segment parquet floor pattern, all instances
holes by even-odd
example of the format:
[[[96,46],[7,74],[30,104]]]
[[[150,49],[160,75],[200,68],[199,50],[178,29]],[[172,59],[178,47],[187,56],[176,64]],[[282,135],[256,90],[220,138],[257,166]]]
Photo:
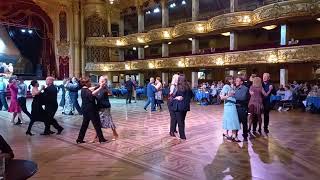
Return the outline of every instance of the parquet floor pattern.
[[[182,142],[169,136],[169,114],[167,110],[160,112],[144,112],[143,107],[143,100],[126,106],[124,100],[112,99],[112,115],[120,136],[118,140],[104,144],[94,144],[88,143],[76,146],[75,142],[83,118],[79,115],[71,116],[61,115],[61,110],[56,114],[56,118],[65,129],[62,135],[55,135],[48,137],[38,136],[43,130],[43,125],[37,122],[32,131],[38,135],[31,137],[25,137],[26,125],[19,127],[10,124],[10,113],[0,111],[0,133],[9,141],[13,148],[18,159],[29,159],[37,162],[39,166],[39,171],[32,179],[56,180],[84,179],[146,179],[150,180],[165,179],[182,179],[186,180],[219,179],[306,179],[311,180],[320,178],[320,130],[320,116],[302,112],[271,113],[270,135],[253,139],[246,143],[235,144],[222,139],[222,120],[223,106],[200,106],[192,103],[192,110],[187,114],[186,127],[187,142]],[[86,136],[87,141],[91,140],[95,130],[90,126]],[[104,130],[104,134],[107,139],[111,139],[111,130]],[[28,101],[29,107],[32,101]]]

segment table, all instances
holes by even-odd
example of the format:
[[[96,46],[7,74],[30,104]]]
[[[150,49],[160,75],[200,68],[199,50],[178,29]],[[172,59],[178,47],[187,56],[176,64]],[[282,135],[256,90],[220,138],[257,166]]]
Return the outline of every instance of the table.
[[[26,160],[12,159],[14,160],[10,160],[6,166],[6,170],[5,168],[6,174],[6,179],[11,180],[23,180],[27,179],[31,177],[38,171],[38,167],[36,163],[32,161]]]
[[[140,96],[145,94],[145,92],[143,88],[138,88],[140,89],[136,89],[136,92],[137,96]]]
[[[312,104],[317,108],[319,109],[320,107],[320,97],[314,96],[309,96],[306,98],[306,102],[307,106],[310,106]]]
[[[210,101],[209,96],[210,95],[209,92],[197,91],[195,93],[195,99],[196,101],[200,101],[204,98],[205,98],[209,101]]]
[[[283,96],[277,95],[272,95],[270,98],[270,102],[272,103],[274,101],[281,101],[282,97]]]
[[[120,89],[121,95],[123,95],[128,94],[128,90],[126,89]]]

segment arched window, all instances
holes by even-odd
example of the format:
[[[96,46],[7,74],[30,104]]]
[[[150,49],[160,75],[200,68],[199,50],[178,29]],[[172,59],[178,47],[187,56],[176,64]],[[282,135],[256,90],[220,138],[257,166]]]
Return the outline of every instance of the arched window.
[[[60,41],[67,41],[67,17],[66,12],[62,11],[59,14],[59,25],[60,37]]]

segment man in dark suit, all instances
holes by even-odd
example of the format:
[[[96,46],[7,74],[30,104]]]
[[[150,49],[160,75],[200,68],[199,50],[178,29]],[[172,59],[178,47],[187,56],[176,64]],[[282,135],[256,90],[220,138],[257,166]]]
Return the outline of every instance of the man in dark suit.
[[[267,91],[271,90],[271,92],[268,96],[264,97],[263,101],[264,111],[264,131],[267,135],[269,132],[269,114],[272,107],[272,105],[270,101],[270,98],[272,94],[276,94],[275,90],[273,86],[270,82],[270,74],[268,73],[264,73],[263,76],[263,81],[262,86],[265,92],[269,92]],[[256,132],[257,123],[253,123],[253,132]]]
[[[57,134],[61,134],[62,130],[63,132],[63,127],[61,127],[58,123],[56,119],[54,119],[55,114],[58,108],[57,95],[58,91],[54,84],[53,85],[54,79],[53,77],[47,77],[46,79],[46,83],[47,87],[45,88],[43,94],[42,92],[42,97],[44,98],[43,102],[45,106],[45,111],[47,112],[49,119],[46,120],[47,122],[45,126],[45,130],[43,134],[41,135],[49,135],[53,133],[50,129],[50,125],[53,125],[56,130],[57,128],[58,132]]]
[[[129,77],[127,82],[126,80],[125,86],[128,92],[126,100],[126,104],[128,103],[130,104],[131,102],[133,90],[135,87],[135,86],[130,77]]]

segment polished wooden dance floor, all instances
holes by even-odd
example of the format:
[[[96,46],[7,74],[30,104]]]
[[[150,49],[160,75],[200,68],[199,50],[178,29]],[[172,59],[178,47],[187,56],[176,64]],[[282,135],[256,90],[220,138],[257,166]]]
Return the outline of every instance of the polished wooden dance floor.
[[[242,180],[251,179],[303,179],[308,180],[319,179],[320,175],[320,120],[320,116],[302,112],[271,112],[270,136],[264,136],[251,140],[247,143],[234,143],[222,140],[222,119],[223,106],[200,106],[193,103],[191,112],[187,115],[186,126],[187,141],[182,142],[168,135],[169,125],[169,115],[167,111],[150,113],[143,110],[143,101],[125,106],[125,100],[118,100],[112,99],[112,114],[120,135],[117,141],[104,144],[88,144],[76,145],[75,141],[82,121],[81,116],[63,116],[60,111],[56,114],[56,118],[66,128],[62,135],[53,135],[49,137],[43,137],[38,134],[44,129],[42,124],[37,122],[32,131],[38,135],[32,137],[25,136],[27,125],[19,127],[10,124],[10,113],[0,111],[0,132],[13,147],[16,157],[20,159],[29,159],[38,163],[40,171],[31,179],[55,180],[64,180],[73,179],[80,180],[103,179],[145,179],[149,180],[168,179],[198,180],[207,179],[238,179]],[[91,140],[94,132],[92,126],[87,133],[86,140]],[[112,139],[110,130],[104,130],[105,137]]]

